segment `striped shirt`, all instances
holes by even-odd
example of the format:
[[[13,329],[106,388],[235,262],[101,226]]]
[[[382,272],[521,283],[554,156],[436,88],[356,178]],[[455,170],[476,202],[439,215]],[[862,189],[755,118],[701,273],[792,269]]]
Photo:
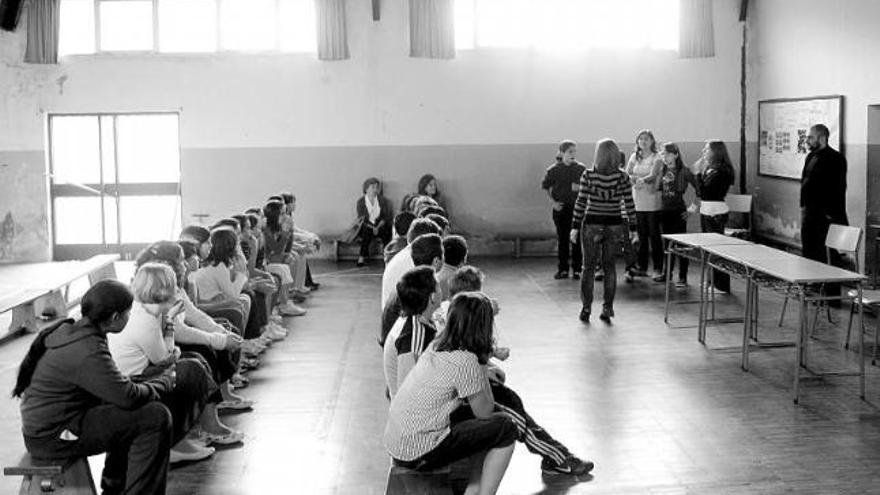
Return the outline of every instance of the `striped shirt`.
[[[431,347],[421,357],[391,401],[388,420],[383,437],[383,443],[391,456],[402,461],[412,461],[435,449],[450,432],[450,414],[463,404],[463,399],[481,392],[489,385],[484,366],[480,365],[475,354],[465,351],[437,352]]]
[[[386,339],[383,348],[383,356],[385,379],[391,398],[395,396],[400,386],[408,374],[419,360],[419,358],[437,334],[436,330],[430,325],[422,322],[419,315],[406,317],[402,316],[397,319]]]
[[[581,176],[578,195],[575,203],[572,228],[579,230],[582,223],[609,225],[618,225],[622,223],[624,211],[629,220],[631,225],[635,225],[635,209],[632,193],[632,186],[629,176],[622,170],[618,169],[610,174],[601,174],[594,169],[588,169]]]

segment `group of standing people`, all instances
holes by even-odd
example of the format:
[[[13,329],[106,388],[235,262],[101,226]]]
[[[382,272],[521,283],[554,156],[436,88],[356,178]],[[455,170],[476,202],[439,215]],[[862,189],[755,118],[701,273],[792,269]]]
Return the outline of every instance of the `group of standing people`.
[[[568,279],[570,266],[572,278],[581,280],[582,322],[588,322],[592,311],[594,280],[604,280],[603,308],[599,318],[608,323],[614,315],[613,305],[617,282],[615,262],[619,252],[625,256],[627,281],[647,276],[650,262],[654,282],[666,281],[666,270],[673,270],[674,266],[664,267],[664,249],[661,234],[686,233],[689,213],[696,210],[696,205],[688,206],[684,198],[688,188],[693,188],[700,201],[699,211],[702,231],[724,233],[729,211],[724,199],[736,176],[725,143],[717,140],[707,141],[697,162],[691,168],[685,165],[679,145],[670,141],[659,147],[652,131],[643,129],[636,135],[634,151],[627,160],[615,141],[606,138],[597,143],[592,166],[588,168],[576,160],[576,142],[565,140],[560,143],[556,161],[546,171],[542,185],[550,197],[558,239],[558,267],[554,279]],[[676,287],[687,287],[687,260],[680,263]],[[716,273],[714,279],[715,288],[729,292],[729,280],[724,273]]]

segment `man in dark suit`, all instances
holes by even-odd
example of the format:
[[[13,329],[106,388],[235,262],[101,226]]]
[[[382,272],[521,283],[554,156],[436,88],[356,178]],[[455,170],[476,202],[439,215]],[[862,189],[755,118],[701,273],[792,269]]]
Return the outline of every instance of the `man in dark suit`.
[[[846,158],[839,152],[828,145],[829,131],[825,125],[817,124],[810,128],[807,141],[810,152],[806,158],[802,175],[800,201],[802,216],[801,232],[803,255],[808,258],[826,263],[830,262],[826,256],[825,239],[831,223],[848,225],[846,209],[847,165]],[[832,253],[832,264],[838,265],[840,259],[837,253]]]
[[[828,145],[829,131],[824,124],[816,124],[810,128],[807,140],[807,145],[810,151],[806,158],[802,176],[800,202],[802,213],[801,233],[802,243],[802,253],[804,257],[837,266],[842,266],[842,256],[837,252],[831,249],[829,261],[825,245],[825,240],[831,224],[849,225],[846,211],[847,163],[846,158],[839,152]],[[825,285],[826,296],[840,295],[840,287],[836,284]],[[828,301],[831,306],[838,307],[841,301]]]

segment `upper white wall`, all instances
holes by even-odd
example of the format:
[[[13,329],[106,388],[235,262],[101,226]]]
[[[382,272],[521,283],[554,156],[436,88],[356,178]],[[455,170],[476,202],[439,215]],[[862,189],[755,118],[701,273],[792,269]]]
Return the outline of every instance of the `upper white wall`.
[[[467,50],[451,61],[408,58],[406,1],[383,2],[382,20],[372,22],[369,2],[348,2],[350,61],[318,62],[313,55],[87,56],[65,58],[57,67],[22,66],[23,32],[1,35],[3,70],[0,87],[4,107],[0,113],[0,150],[34,150],[43,148],[43,112],[68,112],[181,110],[181,146],[185,148],[518,143],[553,143],[565,136],[589,142],[607,136],[630,138],[638,128],[651,127],[664,139],[697,141],[712,137],[733,140],[738,137],[739,26],[736,20],[738,0],[717,0],[715,10],[716,58],[680,60],[674,52],[586,53],[561,55],[517,50]]]

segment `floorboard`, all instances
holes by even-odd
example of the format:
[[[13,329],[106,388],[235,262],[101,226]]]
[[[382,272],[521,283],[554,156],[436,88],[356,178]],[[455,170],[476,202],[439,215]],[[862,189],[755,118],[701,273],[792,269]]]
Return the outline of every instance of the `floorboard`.
[[[753,352],[749,374],[739,370],[739,352],[720,349],[740,342],[741,323],[709,327],[707,347],[696,342],[696,305],[676,305],[670,327],[663,324],[663,286],[644,280],[618,286],[617,316],[611,326],[597,320],[585,327],[576,319],[580,305],[576,281],[553,281],[554,260],[544,259],[475,259],[487,274],[486,291],[501,301],[498,331],[500,344],[512,347],[511,357],[504,363],[509,385],[520,393],[534,418],[576,453],[597,463],[593,476],[582,479],[541,476],[539,458],[518,447],[500,494],[625,494],[880,493],[880,369],[869,366],[867,401],[860,401],[855,378],[834,378],[804,381],[799,407],[790,400],[794,348]],[[244,445],[219,451],[212,459],[172,470],[168,494],[251,494],[276,493],[381,495],[389,461],[380,443],[386,413],[380,351],[375,342],[381,269],[316,263],[314,268],[323,287],[307,304],[309,315],[289,320],[290,337],[271,348],[243,393],[258,402],[253,412],[224,417],[227,422],[247,433]],[[821,367],[856,366],[856,353],[841,351],[842,330],[822,322],[811,345],[812,362]],[[17,401],[0,399],[0,463],[14,462],[22,450]],[[761,335],[769,339],[791,339],[796,315],[791,311],[782,330],[775,329],[781,298],[761,294]],[[17,366],[31,338],[23,337],[0,347],[0,391],[10,391]],[[734,283],[734,295],[719,297],[718,315],[739,315],[742,311],[742,285]],[[0,478],[0,493],[14,493],[17,481]],[[679,297],[695,296],[693,285]]]

